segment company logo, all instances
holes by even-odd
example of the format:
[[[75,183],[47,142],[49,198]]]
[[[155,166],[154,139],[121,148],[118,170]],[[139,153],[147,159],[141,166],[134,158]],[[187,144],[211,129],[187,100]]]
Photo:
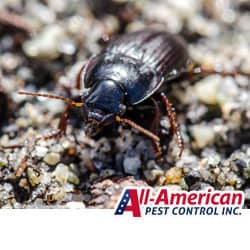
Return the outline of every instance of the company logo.
[[[241,215],[241,211],[244,201],[244,193],[241,191],[216,191],[210,188],[204,191],[192,191],[188,192],[186,191],[175,192],[171,191],[166,188],[161,188],[156,192],[151,188],[126,188],[122,194],[115,210],[115,215],[122,215],[125,213],[129,213],[134,217],[139,217],[153,215],[225,215]]]

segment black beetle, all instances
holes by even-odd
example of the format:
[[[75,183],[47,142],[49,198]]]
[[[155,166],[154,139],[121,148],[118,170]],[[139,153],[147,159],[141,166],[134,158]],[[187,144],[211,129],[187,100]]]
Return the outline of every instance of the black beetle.
[[[84,120],[88,123],[86,132],[91,135],[96,133],[105,126],[115,122],[125,123],[137,129],[153,140],[157,155],[161,155],[160,140],[156,131],[150,131],[143,128],[129,119],[121,118],[126,111],[126,107],[136,105],[150,98],[155,106],[156,113],[154,121],[157,127],[159,120],[159,114],[156,99],[158,94],[165,105],[173,131],[177,136],[178,144],[180,148],[180,155],[183,149],[183,143],[176,120],[176,114],[173,109],[172,105],[165,95],[160,89],[171,80],[177,78],[183,73],[192,73],[190,74],[203,73],[207,74],[214,73],[226,74],[212,70],[200,68],[188,67],[192,64],[188,54],[186,43],[178,36],[167,32],[150,30],[145,30],[123,35],[114,40],[98,55],[91,58],[81,69],[77,78],[76,88],[80,89],[81,84],[90,89],[87,94],[82,97],[82,102],[76,102],[59,96],[27,92],[19,92],[19,94],[24,94],[59,99],[68,103],[66,110],[62,115],[59,127],[59,132],[46,138],[50,138],[65,132],[67,122],[69,106],[74,106],[82,108]],[[227,73],[230,75],[236,74],[234,73]]]

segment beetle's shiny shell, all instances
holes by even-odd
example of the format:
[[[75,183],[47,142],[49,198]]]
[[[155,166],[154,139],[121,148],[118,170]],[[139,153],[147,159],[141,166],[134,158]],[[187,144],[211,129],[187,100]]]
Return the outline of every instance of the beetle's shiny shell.
[[[112,42],[106,49],[106,51],[116,54],[122,54],[136,59],[140,61],[144,64],[156,70],[158,74],[160,74],[167,78],[172,71],[175,70],[179,72],[185,67],[187,62],[189,58],[185,42],[178,36],[167,32],[165,32],[146,30],[148,31],[141,31],[124,35]]]
[[[149,30],[142,31],[126,34],[113,41],[103,50],[101,54],[95,57],[87,70],[84,81],[86,87],[90,87],[100,79],[110,79],[121,85],[128,97],[128,104],[134,105],[141,102],[153,94],[163,83],[180,75],[186,67],[189,61],[189,57],[185,43],[179,36],[165,32]]]

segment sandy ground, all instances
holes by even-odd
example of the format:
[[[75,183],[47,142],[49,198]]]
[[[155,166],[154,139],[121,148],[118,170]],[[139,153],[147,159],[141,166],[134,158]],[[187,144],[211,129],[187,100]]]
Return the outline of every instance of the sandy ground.
[[[101,1],[57,0],[37,1],[6,0],[0,2],[0,147],[18,144],[23,146],[13,149],[0,149],[0,208],[73,208],[77,207],[112,208],[123,187],[149,185],[155,188],[166,186],[173,190],[201,190],[210,186],[220,190],[244,190],[246,197],[246,207],[250,199],[250,91],[249,78],[244,76],[224,77],[215,74],[202,78],[176,80],[169,85],[166,94],[175,106],[180,127],[185,143],[185,149],[181,158],[178,157],[178,147],[171,134],[168,118],[163,109],[160,122],[162,144],[164,149],[163,163],[159,164],[155,161],[154,152],[150,140],[129,127],[115,125],[106,129],[94,138],[87,138],[84,132],[84,125],[79,108],[72,110],[66,135],[58,139],[44,140],[39,138],[57,128],[60,115],[64,108],[64,103],[56,100],[16,95],[18,90],[46,92],[69,97],[81,95],[78,91],[72,90],[78,70],[91,55],[99,53],[105,43],[102,38],[106,36],[114,37],[120,34],[148,28],[164,30],[179,34],[187,41],[190,56],[195,62],[231,72],[235,71],[250,72],[250,6],[248,1],[222,0],[218,1],[186,0],[181,1],[167,0],[149,1],[145,0],[133,1]],[[138,111],[127,115],[137,118],[145,128],[150,125],[147,111]]]

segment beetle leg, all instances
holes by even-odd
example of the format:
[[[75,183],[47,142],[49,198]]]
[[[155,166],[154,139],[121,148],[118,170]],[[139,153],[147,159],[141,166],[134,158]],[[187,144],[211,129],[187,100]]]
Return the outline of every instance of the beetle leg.
[[[79,90],[81,89],[81,80],[85,78],[84,77],[91,64],[92,62],[93,64],[93,59],[97,56],[95,55],[91,57],[86,61],[86,62],[80,69],[76,77],[76,83],[75,88]]]
[[[175,112],[172,104],[165,95],[164,93],[161,93],[162,101],[164,102],[168,116],[170,121],[171,127],[173,131],[177,138],[177,142],[180,149],[179,157],[181,156],[184,148],[184,144],[179,128],[176,117],[176,112]]]
[[[64,111],[61,115],[58,127],[58,130],[55,131],[46,136],[42,137],[42,139],[47,140],[60,137],[61,136],[66,132],[67,125],[69,114],[70,105],[67,105]]]
[[[60,119],[59,126],[57,131],[53,132],[47,136],[39,138],[42,139],[50,139],[55,138],[64,134],[67,126],[68,115],[70,107],[72,106],[80,108],[81,107],[85,104],[81,102],[76,102],[73,100],[60,96],[48,94],[40,93],[36,93],[23,91],[19,91],[18,94],[24,95],[28,95],[35,96],[43,97],[60,100],[64,101],[67,105],[65,110],[62,114]]]
[[[20,148],[24,146],[23,144],[14,144],[16,145],[4,146],[0,146],[0,151],[4,151],[6,149],[11,149]]]
[[[154,134],[158,135],[159,131],[160,114],[160,110],[157,102],[152,96],[151,99],[154,105],[154,112],[155,114],[154,119],[151,126],[151,132],[152,130]]]
[[[67,122],[69,114],[70,105],[67,105],[65,109],[60,118],[60,121],[58,126],[58,130],[55,131],[46,136],[40,137],[39,136],[38,140],[41,139],[47,140],[60,137],[61,136],[65,133],[67,126]],[[15,175],[17,178],[21,177],[24,171],[26,170],[27,166],[27,162],[28,156],[26,155],[22,160],[16,171]],[[5,149],[13,149],[22,147],[25,145],[21,144],[20,145],[16,144],[18,145],[13,145],[4,147],[0,147],[0,151],[4,150]]]
[[[116,121],[120,123],[125,123],[136,129],[140,132],[147,136],[148,137],[155,141],[160,142],[160,138],[151,132],[149,130],[145,129],[139,125],[132,121],[128,119],[119,117],[120,116],[116,116]]]
[[[159,142],[153,141],[152,141],[155,154],[157,162],[160,162],[162,159],[162,149]]]
[[[132,121],[128,119],[119,117],[120,116],[116,116],[116,121],[120,123],[124,123],[127,124],[133,128],[134,128],[146,136],[150,138],[153,142],[154,150],[155,150],[156,158],[158,158],[159,159],[162,153],[161,147],[160,144],[160,138],[156,135],[148,130],[144,128]]]
[[[23,173],[26,169],[27,168],[27,164],[28,156],[25,156],[22,160],[20,165],[18,167],[15,173],[15,177],[17,177],[17,178],[21,177]]]
[[[76,83],[75,88],[79,90],[81,89],[81,84],[82,74],[85,70],[86,64],[84,64],[80,69],[77,75],[76,79]]]

